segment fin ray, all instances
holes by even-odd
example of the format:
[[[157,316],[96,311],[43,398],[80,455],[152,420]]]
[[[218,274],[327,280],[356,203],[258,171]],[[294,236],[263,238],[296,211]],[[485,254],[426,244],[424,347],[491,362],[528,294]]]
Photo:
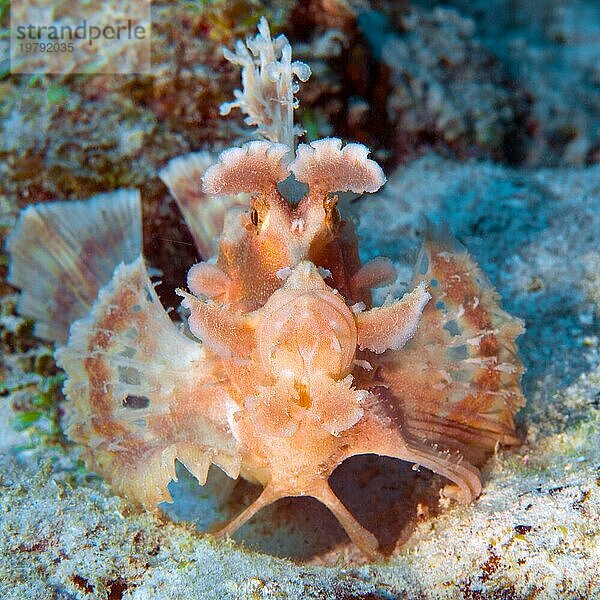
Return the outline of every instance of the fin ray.
[[[206,151],[192,153],[172,159],[158,174],[161,179],[169,189],[182,213],[200,255],[205,260],[209,258],[216,252],[218,237],[223,229],[225,214],[231,206],[249,206],[249,195],[245,194],[217,196],[205,193],[202,188],[202,179],[207,169],[215,163],[216,157]]]
[[[474,464],[480,464],[486,455],[498,443],[517,444],[513,414],[526,403],[519,385],[524,368],[516,352],[515,338],[524,331],[521,321],[511,316],[501,308],[498,295],[466,249],[452,237],[447,229],[430,226],[419,258],[412,284],[418,285],[426,281],[432,297],[424,310],[416,334],[401,351],[384,358],[382,376],[402,405],[406,431],[417,439],[459,451]]]
[[[229,475],[237,477],[239,473],[239,457],[236,443],[229,429],[228,419],[236,407],[219,384],[219,375],[206,357],[202,345],[185,336],[169,318],[161,304],[147,273],[143,260],[140,256],[135,262],[119,267],[110,283],[102,289],[90,315],[73,323],[68,345],[57,352],[57,360],[68,376],[64,389],[67,400],[67,432],[71,439],[84,444],[87,465],[108,479],[117,491],[149,509],[160,502],[171,500],[166,486],[175,476],[175,459],[179,460],[204,484],[210,463],[220,465]]]
[[[121,261],[130,262],[140,254],[142,243],[141,204],[138,190],[123,190],[97,195],[87,200],[58,202],[33,205],[24,210],[8,240],[7,245],[11,260],[8,282],[21,289],[18,307],[20,314],[36,319],[35,332],[38,337],[65,344],[70,324],[75,320],[84,316],[90,309],[101,287],[110,280],[116,267]]]

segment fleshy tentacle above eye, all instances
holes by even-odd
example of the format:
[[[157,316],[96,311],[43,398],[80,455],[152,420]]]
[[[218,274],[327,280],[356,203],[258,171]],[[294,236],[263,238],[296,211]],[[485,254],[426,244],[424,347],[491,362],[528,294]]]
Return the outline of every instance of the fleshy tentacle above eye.
[[[89,316],[73,323],[68,345],[57,353],[57,360],[69,376],[66,383],[68,435],[74,440],[85,444],[87,465],[107,478],[118,492],[152,510],[159,502],[171,500],[166,486],[175,476],[175,459],[180,460],[203,485],[211,462],[218,465],[235,479],[239,474],[240,459],[237,445],[229,429],[228,418],[237,409],[220,383],[220,378],[201,345],[185,336],[171,321],[162,306],[140,258],[132,263],[120,266],[109,284],[101,292]]]
[[[233,148],[223,151],[220,155],[217,163],[210,167],[203,176],[203,189],[205,193],[216,195],[264,192],[269,193],[276,189],[277,184],[287,178],[289,174],[288,162],[291,152],[291,148],[283,144],[266,141],[249,142],[238,148]]]
[[[295,176],[297,180],[308,185],[312,193],[317,194],[337,192],[371,193],[376,191],[385,183],[386,179],[382,168],[374,161],[368,158],[369,150],[363,144],[352,143],[346,144],[342,149],[342,141],[338,138],[326,138],[307,144],[300,144],[297,149],[295,160],[290,164],[289,169]]]

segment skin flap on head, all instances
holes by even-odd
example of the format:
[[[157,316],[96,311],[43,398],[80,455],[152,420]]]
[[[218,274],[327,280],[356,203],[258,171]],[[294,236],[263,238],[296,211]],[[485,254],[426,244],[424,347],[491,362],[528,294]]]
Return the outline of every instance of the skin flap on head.
[[[289,174],[289,169],[284,159],[291,151],[289,147],[283,144],[261,141],[254,141],[245,144],[241,147],[228,149],[220,154],[218,162],[207,170],[202,179],[204,192],[217,195],[246,193],[267,192],[275,189],[277,183],[286,179]]]
[[[326,138],[307,144],[300,144],[297,149],[295,160],[290,164],[289,168],[298,181],[308,184],[312,191],[331,192],[344,192],[351,191],[356,193],[375,192],[385,183],[386,179],[382,169],[375,161],[367,158],[369,151],[363,144],[349,143],[342,150],[342,141],[338,138]]]
[[[425,283],[421,283],[411,292],[404,295],[402,299],[396,300],[389,304],[360,313],[356,316],[358,333],[358,345],[361,350],[367,348],[379,355],[389,349],[399,351],[415,334],[424,308],[431,296],[425,287]]]

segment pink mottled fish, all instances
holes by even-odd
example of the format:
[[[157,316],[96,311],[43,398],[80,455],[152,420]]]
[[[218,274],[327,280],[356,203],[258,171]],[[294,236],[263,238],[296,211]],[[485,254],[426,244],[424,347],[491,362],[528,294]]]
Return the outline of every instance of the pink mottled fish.
[[[468,503],[482,491],[478,468],[498,444],[517,444],[513,415],[525,402],[519,385],[523,369],[514,346],[523,325],[500,308],[498,297],[466,250],[445,232],[429,229],[408,294],[373,307],[370,289],[390,283],[396,276],[390,260],[381,257],[362,265],[352,224],[339,216],[336,192],[373,193],[386,181],[383,172],[361,144],[346,144],[334,137],[296,146],[298,131],[292,120],[298,78],[305,81],[311,73],[306,65],[291,61],[291,49],[284,35],[272,40],[265,20],[260,21],[258,36],[225,55],[243,68],[244,91],[236,91],[236,103],[263,139],[224,151],[216,160],[207,151],[175,159],[160,173],[179,204],[202,256],[214,256],[190,268],[182,305],[189,313],[189,333],[172,321],[162,307],[141,256],[140,194],[126,189],[85,200],[34,205],[24,211],[9,240],[11,283],[22,289],[19,311],[36,319],[36,334],[57,343],[57,360],[67,373],[65,425],[68,436],[83,445],[88,467],[104,476],[118,493],[150,510],[170,498],[167,488],[178,460],[204,485],[211,463],[233,478],[242,477],[263,487],[261,496],[219,532],[230,535],[264,506],[286,496],[313,496],[331,510],[353,541],[370,557],[378,556],[378,540],[358,522],[331,490],[327,480],[338,465],[353,455],[370,454],[392,457],[420,465],[448,479],[447,493]],[[302,189],[300,202],[292,204],[281,191],[283,181]]]

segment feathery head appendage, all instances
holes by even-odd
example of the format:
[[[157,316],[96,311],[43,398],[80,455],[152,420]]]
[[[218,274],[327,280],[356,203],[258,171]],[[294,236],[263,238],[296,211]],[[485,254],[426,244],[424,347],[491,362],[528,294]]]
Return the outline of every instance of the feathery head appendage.
[[[358,252],[346,247],[356,245],[356,237],[347,234],[352,225],[341,221],[336,205],[337,198],[325,195],[321,200],[308,203],[302,202],[295,207],[288,203],[274,186],[252,196],[248,210],[230,210],[224,220],[223,232],[220,238],[217,266],[231,282],[227,297],[230,302],[240,302],[250,307],[262,304],[268,299],[269,295],[281,286],[280,272],[285,269],[291,269],[303,260],[309,260],[330,271],[336,286],[344,290],[348,289],[348,279],[358,267]],[[351,256],[355,260],[347,261],[345,256]],[[275,180],[269,177],[269,185]]]
[[[367,158],[368,150],[359,144],[349,144],[342,149],[340,139],[325,139],[308,146],[301,145],[297,156],[290,165],[292,150],[283,145],[262,141],[254,142],[222,152],[218,162],[207,170],[203,178],[204,191],[211,194],[253,193],[249,212],[232,214],[226,218],[220,244],[218,265],[231,280],[241,302],[260,291],[260,302],[264,302],[272,292],[280,286],[276,273],[285,268],[292,268],[303,260],[309,260],[330,271],[335,285],[355,301],[361,300],[370,301],[369,288],[383,283],[394,274],[393,268],[383,260],[372,266],[368,275],[364,272],[363,281],[349,282],[360,266],[352,224],[342,221],[337,207],[338,197],[332,194],[335,190],[374,191],[386,180],[378,164]],[[276,185],[288,177],[291,168],[302,181],[308,183],[308,194],[295,206],[287,202]],[[249,268],[239,271],[238,265],[243,259]],[[230,296],[230,301],[236,301],[235,294]]]
[[[18,306],[19,313],[36,319],[35,334],[39,337],[62,344],[66,342],[70,323],[88,313],[101,287],[110,281],[116,267],[123,261],[132,261],[140,254],[142,247],[142,231],[140,197],[138,190],[119,190],[114,192],[97,195],[87,200],[44,203],[30,206],[22,212],[16,225],[7,242],[7,248],[11,258],[8,282],[21,289]]]
[[[245,121],[248,126],[256,126],[257,133],[267,140],[284,144],[291,148],[295,147],[295,138],[304,131],[293,123],[293,112],[297,105],[295,94],[298,90],[298,81],[307,81],[311,74],[310,69],[305,63],[291,60],[291,47],[286,37],[281,35],[274,39],[271,38],[268,23],[264,17],[258,23],[258,34],[244,43],[238,40],[235,46],[235,52],[224,49],[224,55],[227,60],[242,67],[242,89],[234,92],[235,100],[221,105],[221,114],[226,115],[234,108],[239,108],[246,116]]]
[[[180,460],[203,484],[210,463],[219,464],[235,477],[239,471],[240,459],[236,442],[229,429],[227,412],[235,407],[220,384],[215,364],[207,358],[205,349],[179,331],[162,306],[141,257],[132,263],[118,267],[111,282],[102,289],[89,315],[72,324],[68,344],[57,352],[57,360],[68,376],[64,389],[67,400],[67,432],[70,438],[87,446],[86,459],[89,467],[105,476],[116,490],[149,509],[170,498],[167,489],[168,482],[175,478],[175,459]]]
[[[283,144],[264,141],[253,141],[245,144],[241,147],[227,149],[220,154],[218,162],[211,166],[202,177],[202,187],[205,193],[216,195],[264,192],[270,192],[276,189],[277,183],[286,179],[289,173],[286,157],[291,154],[291,148]]]
[[[360,266],[351,224],[342,222],[338,211],[336,191],[375,192],[386,180],[380,165],[368,158],[369,150],[360,144],[347,144],[344,148],[338,138],[323,139],[295,149],[295,132],[292,119],[298,80],[307,80],[311,72],[305,64],[291,61],[291,48],[285,36],[271,37],[267,21],[263,18],[259,23],[257,36],[245,42],[237,41],[234,52],[226,50],[224,56],[233,63],[242,66],[243,91],[235,91],[236,101],[223,105],[224,114],[237,105],[247,114],[247,123],[256,125],[263,139],[223,151],[215,164],[207,169],[203,177],[203,191],[207,194],[253,194],[248,214],[237,213],[226,218],[219,248],[218,266],[231,281],[227,298],[245,309],[251,309],[261,305],[282,284],[276,274],[286,269],[292,269],[303,260],[312,261],[332,273],[332,282],[352,299],[370,301],[369,287],[358,282],[353,287],[349,281]],[[295,179],[295,185],[308,184],[308,191],[296,206],[282,195],[279,183]],[[246,269],[238,268],[241,261],[246,263]]]
[[[386,179],[382,169],[376,162],[368,158],[369,149],[362,144],[348,143],[342,149],[342,141],[338,138],[326,138],[306,144],[302,144],[298,146],[295,160],[288,166],[298,181],[307,183],[312,193],[353,192],[361,194],[366,192],[371,193],[375,192],[385,183]]]

